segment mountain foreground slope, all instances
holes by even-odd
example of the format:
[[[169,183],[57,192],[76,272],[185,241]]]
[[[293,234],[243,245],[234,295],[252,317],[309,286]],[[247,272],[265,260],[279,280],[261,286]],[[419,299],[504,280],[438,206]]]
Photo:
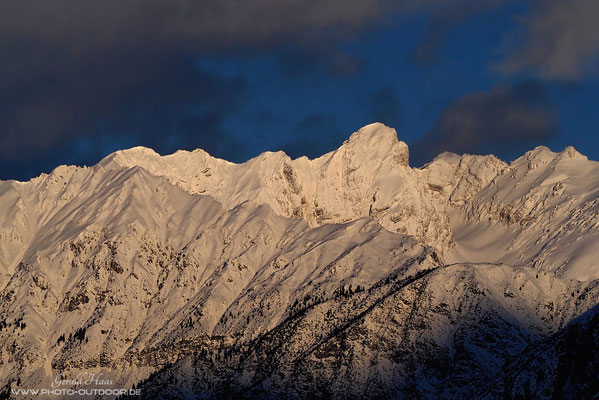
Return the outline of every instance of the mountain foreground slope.
[[[408,145],[398,140],[395,130],[375,123],[352,134],[338,149],[313,160],[268,152],[240,165],[217,159],[200,150],[163,156],[141,146],[111,154],[93,167],[62,166],[28,182],[0,181],[0,385],[7,396],[17,388],[48,388],[57,376],[74,377],[80,373],[101,374],[116,388],[140,388],[143,398],[458,398],[593,398],[598,392],[599,362],[580,347],[599,348],[597,305],[599,301],[599,166],[570,147],[557,154],[540,146],[508,164],[492,156],[442,154],[422,168],[410,168]]]

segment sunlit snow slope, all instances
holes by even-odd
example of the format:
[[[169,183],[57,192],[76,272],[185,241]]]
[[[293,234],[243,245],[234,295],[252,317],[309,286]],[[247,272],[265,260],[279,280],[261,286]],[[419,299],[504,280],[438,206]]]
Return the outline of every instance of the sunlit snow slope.
[[[512,378],[506,362],[527,366],[554,334],[567,347],[571,321],[591,320],[598,300],[599,254],[599,166],[570,147],[557,154],[541,146],[508,164],[492,156],[442,154],[421,169],[409,167],[409,149],[392,128],[373,123],[354,133],[336,150],[312,160],[267,152],[240,165],[217,159],[201,150],[162,156],[150,149],[138,147],[113,153],[93,167],[62,166],[28,182],[0,181],[0,388],[47,385],[57,373],[101,372],[112,377],[117,387],[141,386],[151,398],[207,398],[225,395],[262,398],[301,397],[394,397],[447,398],[462,396],[499,398],[508,390],[515,398],[525,392],[527,372]],[[535,384],[553,396],[561,386],[537,376]],[[560,369],[543,359],[560,383]],[[586,333],[593,336],[597,325],[585,324]]]

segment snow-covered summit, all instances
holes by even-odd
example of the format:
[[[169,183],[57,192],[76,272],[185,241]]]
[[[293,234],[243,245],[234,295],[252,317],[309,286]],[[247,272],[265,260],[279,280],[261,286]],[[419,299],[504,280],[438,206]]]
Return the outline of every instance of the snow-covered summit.
[[[374,123],[365,126],[350,136],[343,144],[340,148],[355,149],[368,157],[364,162],[368,162],[374,159],[385,158],[390,152],[398,165],[409,166],[409,152],[407,144],[398,140],[397,132],[392,128],[386,126],[380,123]]]

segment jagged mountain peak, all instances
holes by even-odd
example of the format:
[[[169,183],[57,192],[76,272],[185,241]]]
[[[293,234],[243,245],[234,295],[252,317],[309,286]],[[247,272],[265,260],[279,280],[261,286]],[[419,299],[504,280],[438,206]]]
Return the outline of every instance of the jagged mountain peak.
[[[406,167],[409,165],[409,150],[407,145],[404,141],[399,141],[396,130],[378,122],[365,126],[352,134],[337,151],[341,151],[345,149],[351,149],[368,157],[363,162],[373,162],[376,158],[383,159],[390,155],[398,165]]]
[[[264,153],[242,164],[231,163],[211,156],[201,149],[190,151],[183,150],[163,156],[151,149],[140,146],[116,152],[106,157],[95,167],[89,169],[61,166],[49,175],[37,179],[43,186],[32,186],[30,190],[37,191],[37,207],[48,208],[70,201],[89,176],[123,170],[140,168],[193,195],[211,195],[226,211],[246,202],[269,206],[277,216],[303,219],[312,227],[332,223],[343,223],[369,216],[390,231],[410,235],[445,252],[456,246],[448,215],[452,207],[466,207],[468,219],[480,221],[485,218],[504,222],[527,221],[552,204],[557,204],[557,200],[538,202],[538,197],[554,196],[565,191],[570,196],[579,191],[577,182],[596,167],[590,164],[571,165],[587,160],[571,146],[556,154],[543,145],[533,149],[509,165],[492,155],[483,156],[464,154],[443,153],[422,168],[413,169],[408,166],[409,147],[398,139],[396,130],[380,123],[373,123],[354,132],[339,148],[313,160],[304,157],[293,160],[282,151]],[[563,178],[563,174],[573,176],[568,181]],[[482,210],[490,205],[498,209]],[[50,194],[40,196],[45,189]],[[81,176],[72,180],[71,175]]]
[[[569,165],[573,162],[583,162],[587,159],[570,146],[558,154],[543,146],[531,150],[509,165],[492,155],[483,156],[464,154],[443,153],[420,169],[409,168],[409,147],[398,139],[396,130],[379,123],[373,123],[354,132],[339,148],[313,160],[303,157],[293,160],[282,151],[264,153],[242,164],[231,163],[211,156],[203,150],[181,151],[162,156],[150,148],[140,147],[115,152],[102,160],[96,168],[107,171],[116,169],[141,168],[192,194],[210,195],[228,210],[246,202],[268,205],[278,216],[304,219],[312,227],[329,223],[342,223],[369,216],[390,231],[409,234],[445,252],[455,246],[451,225],[448,216],[448,207],[469,207],[469,219],[489,213],[492,220],[507,221],[529,220],[519,213],[539,212],[541,205],[531,210],[538,196],[559,193],[564,190],[575,193],[577,189],[569,191],[570,183],[561,183],[563,174],[580,175],[589,165]],[[484,211],[480,208],[494,203],[498,210]],[[552,186],[548,189],[538,187],[540,180]],[[514,214],[518,204],[524,205]]]
[[[122,167],[129,167],[137,165],[147,168],[149,163],[154,162],[160,163],[187,162],[191,160],[197,163],[214,161],[226,163],[232,165],[245,165],[268,159],[290,159],[290,157],[282,151],[266,151],[251,159],[241,164],[234,163],[214,157],[202,149],[196,149],[192,151],[180,150],[168,155],[161,155],[152,149],[144,146],[137,146],[131,148],[117,151],[105,157],[99,164],[107,167],[112,162]],[[378,157],[383,157],[397,146],[400,154],[398,164],[408,166],[408,147],[406,143],[398,140],[396,130],[385,125],[377,122],[365,126],[355,132],[337,149],[313,160],[309,160],[305,157],[298,158],[303,160],[312,161],[327,159],[333,154],[351,149],[354,153],[369,154],[371,158]]]
[[[559,154],[564,154],[568,156],[570,158],[577,159],[588,160],[588,157],[584,155],[579,152],[572,146],[568,146]]]
[[[303,218],[312,226],[321,224],[345,222],[369,215],[382,219],[386,210],[397,209],[398,204],[393,204],[399,192],[405,192],[401,208],[405,211],[387,216],[393,220],[394,230],[400,229],[399,221],[416,217],[420,221],[401,226],[401,231],[416,234],[415,228],[421,226],[423,189],[409,167],[409,151],[406,144],[398,140],[396,131],[380,123],[375,123],[364,127],[351,135],[339,148],[313,160],[304,157],[293,160],[283,152],[266,152],[242,164],[235,164],[212,157],[204,151],[180,152],[162,157],[151,149],[137,148],[117,152],[105,158],[100,164],[105,169],[139,166],[155,175],[164,177],[173,184],[193,194],[208,194],[223,204],[228,210],[245,201],[252,201],[259,204],[267,204],[279,215],[295,218]],[[426,214],[438,213],[433,205],[425,202]]]
[[[572,146],[568,146],[559,152],[554,152],[546,146],[538,146],[527,152],[522,156],[515,160],[514,160],[513,164],[524,163],[528,163],[528,168],[535,168],[541,165],[546,165],[564,162],[568,162],[571,160],[588,161],[587,157],[579,152]]]
[[[349,138],[343,144],[360,144],[369,148],[371,148],[393,144],[399,141],[397,135],[396,130],[376,121],[375,123],[369,124],[361,128],[357,131],[351,134]]]
[[[429,165],[440,162],[444,162],[450,164],[455,164],[459,162],[462,157],[462,156],[456,153],[451,152],[447,151],[445,151],[433,158],[433,160],[423,166],[422,169],[425,169]]]

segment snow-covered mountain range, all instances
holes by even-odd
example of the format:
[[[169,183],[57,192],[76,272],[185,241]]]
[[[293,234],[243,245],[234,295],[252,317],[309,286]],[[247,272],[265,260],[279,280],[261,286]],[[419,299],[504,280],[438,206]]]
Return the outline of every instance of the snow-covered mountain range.
[[[395,130],[373,123],[352,134],[338,149],[313,160],[303,157],[294,160],[281,152],[267,152],[240,165],[217,159],[200,150],[163,156],[141,146],[112,154],[93,167],[61,166],[28,182],[0,181],[0,388],[48,387],[58,374],[103,373],[118,388],[139,387],[146,398],[212,398],[235,397],[278,398],[527,398],[592,398],[599,389],[599,363],[591,351],[599,348],[599,260],[599,166],[570,147],[557,154],[540,146],[508,164],[492,156],[442,154],[422,168],[410,168],[408,145],[398,140]]]

